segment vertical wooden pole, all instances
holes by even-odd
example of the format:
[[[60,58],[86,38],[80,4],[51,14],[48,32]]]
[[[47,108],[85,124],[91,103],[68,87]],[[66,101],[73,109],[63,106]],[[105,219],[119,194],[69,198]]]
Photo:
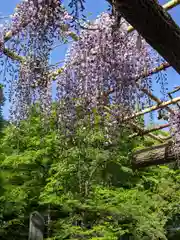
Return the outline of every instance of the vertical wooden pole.
[[[30,217],[29,226],[29,236],[28,240],[43,240],[44,238],[45,223],[44,218],[39,212],[35,211],[36,212],[31,213]]]

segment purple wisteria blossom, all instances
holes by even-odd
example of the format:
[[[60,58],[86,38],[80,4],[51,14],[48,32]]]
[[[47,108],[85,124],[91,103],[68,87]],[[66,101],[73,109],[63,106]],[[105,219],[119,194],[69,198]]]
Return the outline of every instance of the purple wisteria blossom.
[[[19,44],[18,49],[25,57],[25,61],[21,63],[19,70],[19,76],[17,81],[13,83],[13,93],[10,100],[12,104],[11,113],[12,120],[18,120],[26,118],[28,115],[29,109],[31,105],[38,102],[41,108],[41,111],[49,116],[52,104],[52,98],[51,79],[49,79],[49,59],[52,48],[55,41],[63,41],[67,36],[71,18],[65,9],[61,5],[59,0],[41,0],[37,1],[33,0],[29,1],[25,0],[17,6],[14,13],[11,17],[12,24],[11,25],[11,31],[18,34],[19,39],[23,41]]]
[[[67,53],[63,72],[59,77],[57,83],[57,96],[60,102],[59,105],[62,106],[62,102],[64,103],[60,113],[61,122],[63,118],[65,122],[72,126],[72,122],[77,118],[77,112],[78,106],[82,106],[84,114],[93,112],[95,108],[101,116],[106,116],[106,111],[104,107],[109,106],[113,111],[115,115],[122,119],[126,116],[134,111],[140,99],[140,94],[135,83],[138,77],[145,71],[154,67],[156,63],[155,59],[150,52],[150,49],[143,39],[140,48],[137,48],[137,41],[138,35],[136,32],[130,33],[127,32],[127,24],[123,19],[118,27],[114,18],[107,13],[104,13],[92,23],[85,25],[85,29],[80,32],[79,41],[74,42]],[[148,86],[148,79],[142,79],[139,85]]]

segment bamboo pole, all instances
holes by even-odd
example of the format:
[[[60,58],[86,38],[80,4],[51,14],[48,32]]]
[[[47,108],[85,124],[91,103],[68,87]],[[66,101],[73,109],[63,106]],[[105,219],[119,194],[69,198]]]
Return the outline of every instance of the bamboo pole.
[[[140,133],[135,133],[129,136],[129,138],[134,138],[134,137],[146,135],[146,134],[151,133],[155,131],[163,129],[170,126],[170,124],[168,123],[160,125],[159,125],[152,128],[146,129],[142,129],[144,130]],[[167,138],[162,138],[160,139],[164,140]]]
[[[170,67],[170,64],[166,62],[164,63],[163,63],[157,67],[151,70],[147,71],[146,71],[137,77],[136,81],[137,81],[141,78],[143,78],[151,76],[163,70],[165,70]]]
[[[21,56],[10,50],[6,48],[3,48],[2,51],[4,54],[13,60],[15,60],[21,62],[21,63],[25,61],[26,60],[25,57]]]
[[[166,3],[162,6],[166,11],[170,10],[175,7],[179,5],[180,4],[180,0],[172,0]]]
[[[125,122],[135,118],[143,115],[156,110],[165,108],[167,106],[173,104],[175,104],[180,101],[180,97],[176,97],[178,98],[175,98],[171,100],[164,102],[161,103],[145,109],[139,112],[137,112],[133,114],[122,119],[122,122]],[[104,107],[107,111],[110,115],[111,114],[117,118],[115,119],[119,119],[122,117],[115,116],[115,115],[109,107],[105,106]]]
[[[164,140],[162,138],[151,133],[147,133],[147,136],[151,137],[153,139],[162,143],[164,143]]]
[[[146,71],[138,76],[135,80],[136,82],[140,80],[139,79],[143,78],[148,77],[157,73],[163,70],[165,70],[170,67],[170,64],[166,62],[164,63],[163,63],[157,67],[151,70],[147,71]],[[58,69],[51,73],[50,72],[50,77],[54,78],[52,79],[55,80],[58,75],[62,73],[64,68],[62,67]],[[110,91],[112,91],[111,89]]]
[[[162,103],[162,101],[154,95],[146,88],[141,88],[141,87],[138,82],[136,82],[136,86],[143,92],[153,100],[157,103],[160,104]],[[166,110],[172,114],[174,114],[174,112],[170,107],[166,106]]]
[[[177,87],[173,90],[169,92],[168,93],[168,94],[172,94],[178,92],[176,91],[180,91],[180,86]]]
[[[13,60],[19,61],[21,62],[25,62],[26,58],[17,54],[16,52],[12,51],[7,48],[3,48],[2,51],[4,54]],[[76,34],[72,32],[71,32],[67,35],[70,37],[75,41],[77,41],[78,38]],[[6,36],[5,37],[6,41],[5,42],[9,40],[10,40],[13,35],[12,36],[10,32],[6,34],[8,35]],[[55,71],[57,72],[54,73],[58,74],[63,71],[59,70],[61,69]]]
[[[167,136],[169,137],[160,137],[165,141],[172,139],[172,136]]]
[[[177,87],[176,89],[170,92],[168,92],[168,95],[170,99],[174,99],[173,98],[172,94],[175,93],[180,90],[180,87]],[[178,102],[177,104],[176,104],[179,109],[180,109],[180,106]]]
[[[2,48],[1,46],[1,51],[7,56],[13,60],[20,61],[20,62],[24,62],[25,60],[25,58],[19,55],[15,52],[6,48],[3,46]],[[15,32],[10,31],[6,33],[4,39],[4,43],[11,39],[16,33],[17,32]]]
[[[180,4],[180,0],[172,0],[168,2],[163,5],[162,4],[163,9],[167,11],[172,9]],[[129,26],[127,30],[129,33],[135,30],[133,26]]]
[[[154,111],[158,109],[162,109],[169,105],[174,104],[180,101],[180,97],[176,97],[178,98],[175,98],[171,100],[164,102],[160,103],[162,104],[155,105],[146,109],[145,109],[142,111],[132,114],[132,115],[125,118],[124,119],[123,121],[125,121],[135,118],[139,116],[141,116],[150,112]]]
[[[145,130],[138,125],[138,124],[131,122],[128,123],[131,128],[136,131],[138,132],[134,134],[137,134],[137,137],[139,135],[143,135],[144,131]],[[150,132],[147,132],[146,136],[147,135],[153,139],[159,142],[163,143],[165,141],[160,137],[155,135]]]
[[[13,60],[19,61],[21,62],[23,62],[27,59],[24,57],[19,55],[15,52],[10,50],[7,48],[3,48],[2,51],[4,54]],[[12,38],[16,33],[15,31],[14,33],[10,31],[9,32],[5,34],[4,41],[5,42],[6,42]],[[78,40],[78,36],[74,33],[73,32],[69,32],[68,36],[72,38],[75,42],[76,41]],[[27,23],[27,24],[23,26],[25,27],[29,24]],[[59,70],[56,71],[57,73],[61,70],[57,71]]]
[[[154,95],[153,94],[153,93],[146,88],[141,88],[141,87],[138,82],[139,80],[139,78],[137,78],[136,81],[136,86],[143,92],[148,96],[154,101],[159,104],[163,103],[162,102],[161,100]],[[166,110],[172,114],[174,114],[174,112],[171,108],[167,106],[166,109]],[[115,89],[111,89],[106,93],[104,94],[107,96],[115,91],[113,90]],[[161,65],[150,72],[154,72],[156,69],[156,71],[158,70],[159,72],[159,69],[162,69],[162,65],[164,64]],[[166,63],[165,66],[166,68]]]

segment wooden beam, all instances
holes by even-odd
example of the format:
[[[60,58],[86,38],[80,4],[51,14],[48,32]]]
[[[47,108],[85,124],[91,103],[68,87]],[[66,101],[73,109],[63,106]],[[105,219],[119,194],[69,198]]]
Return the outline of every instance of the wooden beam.
[[[167,11],[172,9],[180,4],[180,0],[172,0],[168,2],[163,5],[162,4],[163,9]],[[129,26],[128,28],[128,32],[131,32],[135,30],[133,27],[134,26]]]
[[[180,29],[178,25],[174,21],[168,13],[158,4],[156,0],[115,0],[116,8],[117,10],[142,36],[169,64],[180,74]]]
[[[160,145],[154,146],[137,151],[133,153],[132,158],[132,165],[136,168],[140,168],[145,167],[162,164],[169,163],[175,161],[177,158],[177,154],[180,154],[180,143],[177,143],[175,146],[172,141],[170,141],[166,143]]]

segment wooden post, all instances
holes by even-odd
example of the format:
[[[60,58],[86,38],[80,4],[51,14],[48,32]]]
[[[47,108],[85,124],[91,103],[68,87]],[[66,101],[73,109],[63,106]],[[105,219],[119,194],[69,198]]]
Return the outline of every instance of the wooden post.
[[[31,213],[30,217],[29,226],[29,236],[28,240],[43,240],[44,238],[45,223],[44,218],[39,212],[35,211],[36,212]]]

